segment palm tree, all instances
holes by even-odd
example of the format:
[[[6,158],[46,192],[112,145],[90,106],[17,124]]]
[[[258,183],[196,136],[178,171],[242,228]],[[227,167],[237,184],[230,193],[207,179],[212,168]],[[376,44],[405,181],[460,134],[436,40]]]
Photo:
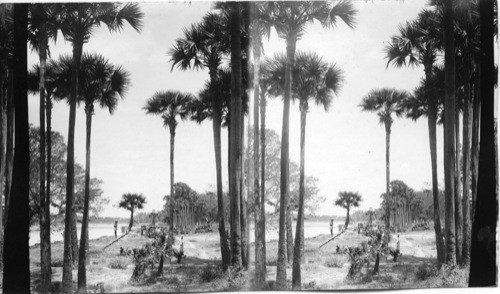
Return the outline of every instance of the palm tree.
[[[306,118],[309,107],[309,100],[313,99],[316,104],[324,107],[325,111],[328,110],[334,94],[339,94],[340,86],[342,79],[342,71],[334,64],[329,64],[325,62],[317,54],[297,52],[296,65],[300,74],[293,75],[294,94],[299,100],[299,106],[301,115],[300,164],[299,191],[299,199],[293,262],[292,283],[293,290],[301,290],[301,280],[300,265],[302,257],[304,242],[303,238],[304,224],[305,164],[305,140]]]
[[[3,259],[4,264],[3,275],[3,293],[30,293],[29,246],[29,135],[27,81],[27,26],[28,4],[14,4],[13,9],[13,74],[13,96],[15,103],[15,145],[14,164],[12,180],[12,194],[16,195],[9,202],[5,233]]]
[[[88,239],[88,224],[89,210],[90,188],[90,161],[91,139],[92,116],[94,113],[94,103],[98,103],[101,108],[107,108],[112,115],[116,108],[119,98],[123,98],[128,89],[129,83],[129,73],[124,70],[121,66],[114,66],[105,58],[101,55],[91,54],[84,54],[82,58],[82,70],[80,73],[80,94],[85,102],[86,126],[86,157],[85,176],[84,199],[83,216],[80,242],[78,272],[78,293],[86,293],[86,265],[88,246],[86,242]]]
[[[386,195],[390,195],[390,140],[391,128],[393,121],[392,115],[401,116],[403,112],[401,105],[402,101],[410,96],[406,91],[398,90],[391,88],[384,88],[380,89],[376,89],[372,90],[362,99],[362,103],[360,105],[363,111],[376,112],[379,117],[379,122],[385,126],[386,136]],[[386,228],[390,230],[390,208],[387,202],[386,209]]]
[[[322,1],[280,2],[274,3],[273,11],[275,18],[274,24],[279,36],[286,40],[287,64],[285,75],[284,92],[284,104],[282,129],[281,162],[280,168],[281,172],[281,179],[280,192],[281,202],[279,229],[279,238],[277,272],[276,284],[277,290],[284,290],[286,287],[286,259],[285,226],[286,208],[288,204],[289,194],[289,123],[290,101],[292,90],[292,69],[294,65],[295,55],[296,43],[302,36],[308,24],[317,21],[327,28],[335,27],[339,18],[350,27],[353,28],[356,11],[353,7],[351,2],[346,0],[341,0],[333,6],[330,2]]]
[[[220,79],[219,69],[223,56],[228,53],[229,43],[227,31],[228,26],[227,21],[221,14],[209,13],[204,17],[202,22],[184,30],[184,38],[176,39],[174,47],[167,52],[171,56],[172,70],[176,65],[180,70],[208,68],[210,79],[210,88],[209,93],[211,109],[212,117],[215,155],[218,209],[219,230],[222,262],[224,270],[230,265],[230,252],[226,235],[223,197],[222,178],[221,147],[221,136],[222,104],[220,84],[216,81]]]
[[[157,91],[151,98],[147,100],[146,104],[143,108],[147,114],[161,115],[165,127],[168,127],[170,132],[170,195],[174,195],[174,151],[175,133],[178,122],[176,117],[180,117],[183,121],[188,116],[188,106],[193,97],[191,94],[179,92],[180,91]],[[171,220],[170,225],[170,233],[173,234],[174,227],[173,224],[173,219],[174,213],[173,206],[171,206],[170,211]]]
[[[49,40],[57,37],[57,17],[55,14],[55,9],[54,4],[31,4],[28,13],[28,28],[29,40],[32,50],[38,52],[39,58],[39,94],[40,98],[39,102],[40,142],[40,206],[40,235],[41,280],[41,292],[46,293],[51,283],[50,250],[50,200],[46,192],[45,181],[45,174],[46,170],[45,161],[46,140],[45,131],[45,96],[46,92],[45,87],[45,76],[47,57],[49,50]]]
[[[73,68],[71,80],[70,105],[68,136],[66,206],[65,222],[64,243],[63,280],[62,291],[67,293],[72,292],[71,249],[71,232],[70,228],[72,220],[72,215],[74,192],[74,143],[76,111],[76,105],[78,93],[78,82],[81,60],[83,49],[83,45],[89,41],[96,27],[104,24],[108,27],[110,31],[120,31],[127,21],[136,31],[141,31],[143,14],[140,10],[138,4],[127,3],[122,5],[113,3],[68,3],[58,6],[61,19],[61,30],[66,40],[72,43],[73,47]]]
[[[350,209],[353,207],[358,207],[360,202],[362,201],[362,199],[361,195],[357,192],[349,192],[345,191],[339,193],[337,198],[335,202],[335,205],[346,209],[347,213],[345,223],[345,228],[343,228],[347,230],[350,219],[349,220],[350,214]]]
[[[455,182],[454,176],[455,170],[455,106],[456,102],[455,95],[455,48],[453,22],[454,22],[453,9],[453,5],[451,1],[445,1],[443,10],[444,43],[445,59],[445,102],[444,141],[444,146],[445,150],[444,155],[445,191],[445,204],[446,244],[446,262],[451,265],[456,264],[455,216],[454,198]]]
[[[122,195],[122,198],[118,205],[121,208],[128,209],[131,213],[131,215],[129,225],[129,232],[132,228],[134,222],[133,217],[134,211],[138,209],[142,209],[144,204],[146,203],[146,199],[145,198],[142,194],[130,193],[126,193]]]
[[[388,65],[392,62],[393,66],[400,67],[407,65],[410,66],[422,64],[424,66],[425,78],[424,83],[430,84],[433,74],[432,70],[442,43],[441,39],[439,20],[437,12],[429,10],[424,10],[419,13],[417,20],[407,23],[399,28],[399,35],[393,36],[389,45],[385,48]],[[441,222],[439,212],[438,184],[437,165],[436,129],[437,113],[437,97],[430,89],[423,92],[423,102],[428,110],[428,117],[429,140],[431,156],[432,182],[434,217],[434,225],[438,262],[444,262],[444,249],[443,233],[441,230]]]
[[[480,84],[481,98],[481,122],[479,170],[476,210],[473,223],[471,242],[471,253],[469,281],[469,286],[474,287],[481,285],[486,286],[497,284],[496,263],[497,253],[495,249],[495,234],[497,230],[498,202],[497,196],[498,172],[496,165],[498,154],[495,150],[495,133],[494,101],[495,97],[494,89],[497,79],[494,64],[494,33],[498,25],[494,12],[496,7],[495,1],[479,1],[481,41],[480,45],[481,53],[480,63],[481,67]]]

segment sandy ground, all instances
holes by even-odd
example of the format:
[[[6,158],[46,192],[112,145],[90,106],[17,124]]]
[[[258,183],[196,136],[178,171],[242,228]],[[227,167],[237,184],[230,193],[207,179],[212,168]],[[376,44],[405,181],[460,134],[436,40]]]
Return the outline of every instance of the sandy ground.
[[[119,256],[120,246],[126,249],[140,247],[150,240],[135,231],[102,251],[104,247],[115,239],[112,237],[103,237],[90,241],[90,264],[87,269],[87,284],[90,290],[96,289],[96,284],[102,284],[106,292],[195,291],[217,291],[234,289],[227,285],[227,281],[218,280],[205,283],[200,280],[200,272],[209,264],[216,264],[220,257],[220,246],[217,232],[188,235],[184,235],[184,250],[187,257],[181,264],[166,262],[165,271],[162,277],[152,277],[142,282],[134,282],[130,280],[133,269],[132,257]],[[364,270],[365,277],[355,280],[346,280],[349,267],[348,259],[343,255],[334,254],[336,246],[356,246],[367,238],[359,234],[352,229],[319,250],[321,244],[330,239],[330,235],[320,235],[313,238],[305,238],[305,261],[302,267],[302,283],[305,290],[399,288],[426,287],[415,280],[415,270],[420,264],[435,262],[435,243],[433,230],[425,231],[400,233],[400,246],[403,256],[395,263],[382,257],[379,276],[373,277],[368,275],[369,270]],[[267,258],[267,281],[275,280],[276,274],[277,241],[271,241],[266,244]],[[59,242],[52,245],[53,281],[62,281],[62,258],[63,244]],[[34,246],[30,249],[32,280],[35,289],[39,281],[39,246]],[[253,262],[245,276],[246,282],[236,290],[251,290],[251,280],[253,276]],[[252,242],[250,250],[250,260],[254,260],[254,248]],[[291,282],[291,265],[287,266],[287,277]],[[397,233],[392,238],[391,246],[396,247]],[[77,268],[75,265],[73,272],[73,278],[76,286]],[[180,240],[178,236],[174,247],[180,247]],[[460,284],[451,286],[466,286]],[[428,287],[435,286],[429,283]]]

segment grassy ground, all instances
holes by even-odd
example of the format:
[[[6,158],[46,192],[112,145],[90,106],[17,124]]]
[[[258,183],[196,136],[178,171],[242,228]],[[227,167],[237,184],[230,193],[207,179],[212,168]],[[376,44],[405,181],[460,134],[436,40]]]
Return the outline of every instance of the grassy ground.
[[[132,257],[119,255],[121,246],[125,249],[140,247],[150,240],[145,237],[141,237],[139,233],[134,232],[104,250],[105,246],[114,240],[114,237],[104,237],[90,242],[90,264],[87,269],[87,279],[90,291],[97,290],[99,283],[108,292],[145,292],[164,291],[173,292],[196,291],[223,291],[252,290],[253,264],[246,273],[221,273],[219,266],[220,250],[217,232],[184,236],[184,250],[187,257],[181,264],[167,261],[163,275],[156,277],[156,269],[148,269],[148,277],[140,281],[131,281],[133,266]],[[372,275],[373,263],[368,268],[364,268],[359,276],[353,279],[346,279],[349,266],[346,256],[335,254],[336,246],[356,246],[366,239],[353,230],[348,232],[319,249],[320,245],[329,239],[330,235],[322,235],[305,240],[305,261],[302,267],[303,290],[353,289],[395,289],[437,287],[467,287],[468,268],[446,269],[437,270],[434,265],[435,261],[434,231],[400,233],[400,243],[403,256],[396,262],[382,258],[380,265],[380,274]],[[267,281],[274,281],[276,276],[277,241],[271,241],[266,244],[267,260]],[[52,249],[53,281],[62,281],[62,261],[63,243],[54,243]],[[39,264],[39,246],[33,246],[30,250],[32,284],[35,290],[39,282],[40,273]],[[291,289],[291,264],[286,270]],[[76,288],[77,267],[74,266],[73,276]],[[250,249],[251,260],[255,260],[253,244]],[[179,246],[178,239],[174,247]],[[396,236],[392,241],[396,243]]]

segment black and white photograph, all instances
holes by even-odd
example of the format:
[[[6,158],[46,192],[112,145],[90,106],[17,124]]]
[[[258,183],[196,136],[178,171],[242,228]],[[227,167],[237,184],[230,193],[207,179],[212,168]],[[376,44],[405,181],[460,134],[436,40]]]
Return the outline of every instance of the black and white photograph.
[[[491,293],[498,287],[498,28],[498,5],[496,0],[345,0],[323,1],[185,1],[85,2],[2,0],[0,4],[0,293],[151,293],[180,292],[420,290],[434,288],[481,288]]]

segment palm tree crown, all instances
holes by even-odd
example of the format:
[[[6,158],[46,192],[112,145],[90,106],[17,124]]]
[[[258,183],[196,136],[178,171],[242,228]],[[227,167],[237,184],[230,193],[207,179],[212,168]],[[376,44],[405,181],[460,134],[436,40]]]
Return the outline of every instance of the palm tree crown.
[[[392,113],[399,117],[403,114],[403,110],[400,106],[401,101],[410,96],[410,94],[403,90],[398,90],[391,88],[383,88],[381,89],[376,89],[372,90],[362,99],[362,103],[360,105],[363,111],[376,112],[379,117],[381,124],[385,124],[390,133],[390,128],[393,122]]]
[[[164,122],[164,126],[176,129],[177,124],[177,116],[179,116],[182,120],[186,119],[189,113],[188,108],[188,103],[195,98],[192,95],[187,93],[183,93],[179,91],[157,91],[151,98],[147,100],[146,104],[143,108],[147,114],[161,115]]]

